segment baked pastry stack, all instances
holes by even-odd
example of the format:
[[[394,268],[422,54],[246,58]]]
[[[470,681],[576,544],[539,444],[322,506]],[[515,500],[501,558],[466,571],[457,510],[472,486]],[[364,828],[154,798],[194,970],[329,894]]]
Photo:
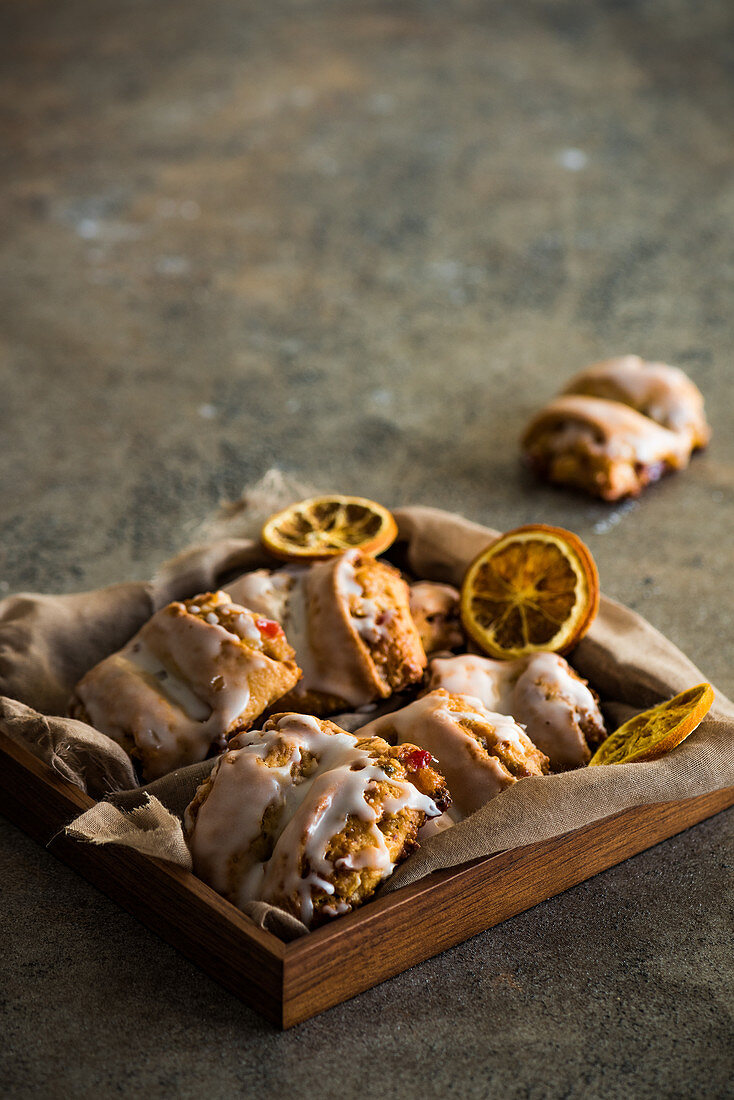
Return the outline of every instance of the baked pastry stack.
[[[595,747],[607,736],[596,696],[585,681],[577,675],[565,659],[555,653],[541,652],[511,661],[499,661],[471,654],[432,659],[429,669],[429,683],[431,687],[478,698],[489,710],[512,716],[523,728],[534,745],[546,756],[553,771],[561,771],[586,765],[591,757],[590,746]]]
[[[428,754],[414,745],[391,747],[379,737],[355,737],[328,721],[304,714],[285,714],[272,717],[261,730],[243,733],[234,738],[185,812],[185,826],[196,874],[240,908],[257,899],[279,906],[312,927],[361,905],[417,845],[417,832],[427,819],[438,817],[451,803],[447,787]]]
[[[69,714],[87,722],[122,745],[138,766],[144,781],[155,779],[181,766],[198,762],[214,751],[224,749],[229,734],[248,725],[296,684],[301,674],[293,650],[279,624],[233,602],[225,592],[215,592],[172,603],[158,611],[124,647],[92,668],[77,685]]]
[[[538,475],[550,481],[575,487],[610,501],[638,495],[644,487],[667,473],[688,466],[692,452],[707,445],[711,435],[704,413],[703,398],[696,386],[680,369],[665,364],[647,362],[636,356],[624,356],[593,365],[572,379],[561,395],[549,403],[531,422],[522,437],[522,449],[527,462]]]
[[[408,587],[395,568],[355,549],[309,566],[288,566],[278,571],[260,570],[242,576],[227,589],[240,602],[281,622],[304,674],[296,688],[282,701],[283,707],[320,715],[332,714],[386,698],[420,680],[427,661],[418,631],[410,613]]]

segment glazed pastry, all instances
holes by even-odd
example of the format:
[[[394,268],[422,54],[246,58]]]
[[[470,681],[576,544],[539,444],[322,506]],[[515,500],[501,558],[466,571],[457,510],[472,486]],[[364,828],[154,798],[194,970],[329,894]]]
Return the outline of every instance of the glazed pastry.
[[[666,472],[687,467],[690,456],[690,441],[685,434],[671,431],[626,405],[613,401],[573,394],[560,397],[551,402],[531,421],[522,438],[522,449],[531,468],[540,476],[552,482],[579,488],[608,501],[639,494],[646,485],[657,480]]]
[[[448,784],[454,808],[462,817],[473,813],[506,788],[527,776],[547,774],[548,760],[511,716],[489,711],[478,698],[437,689],[400,710],[377,719],[359,731],[361,737],[381,737],[390,742],[417,744],[433,755]]]
[[[490,709],[511,715],[523,727],[534,744],[547,756],[554,772],[584,766],[591,758],[590,745],[595,746],[607,736],[596,696],[585,681],[578,676],[564,658],[556,654],[542,652],[512,661],[498,661],[470,654],[430,661],[429,686],[476,696]]]
[[[468,695],[479,699],[488,710],[508,714],[513,689],[527,662],[527,657],[516,660],[496,660],[473,654],[461,654],[456,656],[436,657],[429,662],[427,677],[429,691],[441,688],[453,694]]]
[[[196,874],[240,908],[250,901],[263,900],[286,910],[310,927],[349,911],[369,899],[380,884],[417,845],[416,834],[428,818],[438,818],[451,802],[444,779],[434,768],[429,754],[413,745],[393,748],[379,738],[358,738],[315,716],[289,713],[272,717],[261,730],[237,734],[185,811],[184,823]]]
[[[203,760],[211,751],[224,749],[228,734],[250,723],[296,684],[301,674],[280,624],[234,603],[224,592],[215,592],[172,603],[157,612],[120,651],[111,655],[88,672],[77,685],[69,712],[119,742],[138,764],[144,781],[155,779],[179,767]]]
[[[427,655],[438,651],[458,649],[465,645],[465,639],[460,620],[459,602],[460,596],[458,590],[449,585],[425,581],[410,584],[410,611]]]
[[[565,388],[564,393],[584,395],[621,402],[650,418],[663,427],[686,436],[691,449],[704,448],[710,439],[710,430],[705,417],[703,396],[695,385],[681,369],[658,362],[646,362],[638,356],[628,355],[595,364],[574,377]]]
[[[227,587],[234,598],[281,622],[304,674],[296,689],[282,703],[301,712],[324,714],[359,707],[401,690],[420,679],[427,660],[409,610],[408,588],[395,568],[352,549],[335,558],[305,567],[289,567],[275,572],[260,570],[244,575]]]

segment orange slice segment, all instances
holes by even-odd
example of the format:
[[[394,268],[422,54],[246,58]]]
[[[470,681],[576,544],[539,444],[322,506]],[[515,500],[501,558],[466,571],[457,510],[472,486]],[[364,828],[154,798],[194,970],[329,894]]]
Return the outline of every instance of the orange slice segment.
[[[486,653],[495,658],[512,659],[539,651],[565,652],[572,648],[588,630],[598,610],[599,594],[598,573],[590,551],[576,535],[564,529],[543,525],[528,525],[506,533],[480,553],[467,570],[461,591],[461,618],[467,632]]]
[[[367,498],[341,495],[329,495],[310,498],[293,504],[270,517],[262,529],[261,538],[264,545],[273,555],[283,560],[324,559],[354,548],[376,556],[386,550],[397,536],[397,525],[391,513],[381,505]]]
[[[714,697],[713,689],[709,683],[704,682],[628,720],[605,740],[591,759],[589,766],[626,763],[657,759],[677,746],[695,730],[711,707]]]

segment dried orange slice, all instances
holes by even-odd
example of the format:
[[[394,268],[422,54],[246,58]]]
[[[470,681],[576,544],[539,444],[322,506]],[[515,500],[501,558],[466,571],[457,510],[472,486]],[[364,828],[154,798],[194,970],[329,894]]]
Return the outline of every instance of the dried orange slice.
[[[657,759],[677,746],[696,729],[711,707],[714,697],[713,688],[705,682],[676,695],[672,698],[629,719],[605,740],[591,759],[589,766],[626,763]]]
[[[307,499],[293,504],[270,517],[262,529],[261,538],[264,545],[274,556],[286,560],[324,559],[354,548],[373,555],[379,555],[391,545],[397,534],[397,525],[391,513],[381,505],[367,498],[341,495],[326,495]]]
[[[512,659],[539,651],[566,652],[586,633],[597,612],[599,597],[598,573],[590,551],[578,537],[565,529],[543,525],[528,525],[506,533],[481,552],[468,568],[461,591],[461,616],[464,627],[478,645],[493,658]]]

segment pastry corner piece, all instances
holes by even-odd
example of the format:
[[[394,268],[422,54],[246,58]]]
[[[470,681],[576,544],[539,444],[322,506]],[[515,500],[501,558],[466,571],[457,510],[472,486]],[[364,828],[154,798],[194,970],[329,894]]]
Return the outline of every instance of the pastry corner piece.
[[[196,874],[241,909],[250,901],[265,901],[283,909],[313,928],[366,902],[399,863],[417,847],[417,832],[427,819],[439,817],[451,802],[444,778],[429,755],[414,745],[392,747],[380,738],[359,738],[316,716],[290,713],[272,716],[261,730],[238,733],[186,810],[184,822]]]
[[[72,716],[84,720],[122,745],[137,765],[144,781],[153,780],[223,749],[230,733],[253,722],[262,712],[296,684],[302,672],[279,624],[232,602],[224,592],[213,592],[174,602],[159,610],[121,650],[111,655],[90,670],[77,685],[69,710]]]
[[[571,486],[610,501],[637,495],[649,484],[658,480],[666,473],[685,468],[690,460],[691,447],[688,435],[669,430],[636,410],[620,402],[570,393],[553,400],[531,421],[522,438],[521,445],[525,461],[538,476],[553,483]]]
[[[447,780],[457,816],[468,816],[522,778],[545,775],[548,771],[548,759],[534,744],[512,716],[489,711],[478,698],[436,689],[402,709],[376,719],[358,732],[361,736],[381,737],[391,742],[414,744],[430,752]]]

